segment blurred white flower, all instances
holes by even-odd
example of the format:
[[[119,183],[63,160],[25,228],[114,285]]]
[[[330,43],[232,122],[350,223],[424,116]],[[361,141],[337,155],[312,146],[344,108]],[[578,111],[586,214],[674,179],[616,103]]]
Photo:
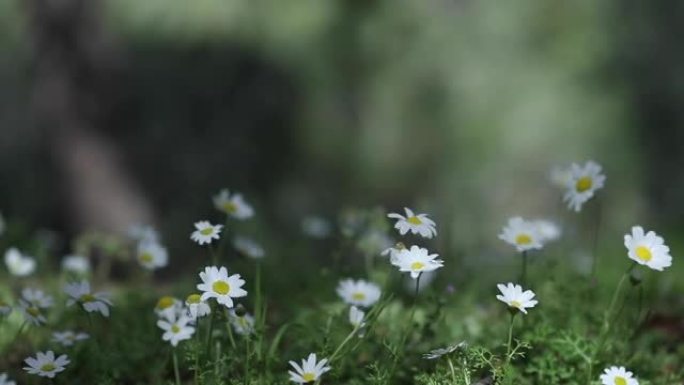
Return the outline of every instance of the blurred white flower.
[[[70,255],[65,257],[62,261],[62,269],[66,272],[70,272],[83,275],[88,273],[90,270],[90,263],[88,258],[78,255]]]
[[[168,254],[167,249],[157,242],[149,241],[143,241],[138,243],[136,258],[142,267],[148,270],[155,270],[167,266],[168,262]]]
[[[251,239],[243,236],[236,236],[233,240],[233,245],[237,251],[246,256],[250,258],[257,259],[263,258],[265,254],[263,247]]]
[[[213,225],[207,221],[199,221],[194,224],[196,229],[191,235],[191,239],[196,242],[200,245],[206,244],[210,244],[214,238],[217,240],[221,237],[219,235],[223,227],[222,225]]]
[[[157,321],[157,326],[164,331],[162,338],[165,341],[169,341],[173,347],[177,346],[180,341],[187,340],[191,338],[195,331],[194,327],[189,324],[193,321],[187,315],[180,315],[179,317],[168,319],[161,319]]]
[[[355,306],[351,306],[349,310],[349,321],[351,325],[355,328],[362,328],[365,324],[363,321],[366,313]]]
[[[502,240],[512,245],[520,252],[536,249],[541,249],[543,245],[542,242],[542,236],[540,235],[538,226],[533,222],[524,220],[520,217],[514,217],[509,219],[508,223],[502,230],[498,237]]]
[[[234,307],[233,298],[237,298],[246,296],[248,292],[241,288],[245,283],[239,274],[228,276],[227,268],[223,267],[209,266],[204,271],[199,273],[202,283],[197,285],[197,289],[203,292],[201,296],[201,301],[206,301],[210,298],[215,298],[218,303],[230,308]]]
[[[200,294],[195,293],[188,296],[185,302],[187,307],[189,316],[194,320],[201,317],[211,314],[211,308],[207,302],[202,300]]]
[[[73,346],[76,342],[84,340],[89,338],[88,334],[81,332],[76,332],[68,330],[67,331],[57,332],[52,333],[52,340],[57,343],[63,346]]]
[[[42,310],[52,307],[54,302],[53,298],[42,291],[37,289],[26,288],[22,290],[22,297],[19,301],[19,311],[23,314],[25,319],[30,323],[37,326],[47,322],[46,316]]]
[[[301,226],[304,233],[312,238],[316,238],[320,239],[328,237],[332,231],[332,226],[330,222],[323,217],[315,216],[308,216],[302,220]]]
[[[23,368],[30,374],[36,374],[41,377],[54,378],[56,374],[65,370],[65,368],[70,362],[67,355],[61,355],[55,359],[54,351],[48,351],[46,352],[37,352],[36,357],[27,357],[24,361],[28,366]]]
[[[501,294],[496,296],[497,299],[507,304],[509,308],[517,310],[527,314],[527,310],[525,309],[535,307],[539,301],[534,300],[535,294],[533,291],[529,290],[524,291],[520,285],[514,285],[513,283],[505,284],[496,284]]]
[[[14,276],[23,277],[27,276],[31,274],[35,271],[36,266],[36,262],[34,258],[22,254],[17,248],[11,248],[6,251],[4,256],[4,260],[9,272]]]
[[[369,255],[376,255],[391,247],[394,243],[393,239],[388,236],[385,232],[376,229],[372,229],[367,231],[362,235],[357,244],[358,248],[365,253]]]
[[[604,369],[604,373],[600,375],[600,379],[603,385],[638,385],[638,381],[633,377],[633,373],[627,370],[623,367],[612,366],[612,367]]]
[[[381,252],[382,257],[383,256],[389,256],[390,258],[390,262],[394,265],[396,261],[400,252],[406,248],[404,244],[400,242],[399,242],[395,245],[387,248]]]
[[[232,309],[230,312],[230,322],[233,328],[237,334],[242,335],[248,335],[254,333],[254,319],[251,315],[246,313],[240,316],[236,314],[235,310]]]
[[[48,308],[54,305],[54,301],[52,296],[45,294],[42,290],[38,289],[28,288],[24,288],[22,291],[22,298],[26,301],[38,307],[43,308]]]
[[[569,167],[553,166],[550,172],[549,178],[552,184],[558,188],[565,189],[570,181],[572,176],[571,168]]]
[[[229,190],[223,189],[218,194],[213,197],[213,201],[215,208],[236,219],[242,220],[250,218],[254,215],[254,210],[244,199],[241,194],[237,193],[230,194]]]
[[[423,355],[423,358],[433,360],[431,359],[436,359],[448,354],[452,353],[460,348],[464,348],[468,345],[464,341],[457,344],[447,346],[447,347],[435,349]]]
[[[160,239],[159,234],[152,226],[136,224],[129,226],[128,232],[128,236],[132,239],[138,242],[159,242]]]
[[[640,226],[633,226],[631,234],[624,235],[624,244],[628,251],[628,257],[641,265],[645,265],[654,270],[661,271],[672,265],[672,256],[671,258],[669,247],[664,244],[664,239],[651,230],[644,235],[644,229]]]
[[[414,245],[409,249],[404,249],[399,252],[392,264],[398,267],[400,272],[410,272],[411,278],[416,279],[422,273],[436,270],[437,269],[443,267],[443,261],[437,258],[439,254],[428,254],[428,250]]]
[[[311,353],[305,361],[303,358],[301,368],[295,361],[289,361],[289,363],[294,369],[294,371],[287,371],[290,375],[290,380],[300,384],[312,382],[318,380],[323,374],[331,369],[330,366],[326,366],[328,359],[323,359],[317,362],[316,355],[317,354]]]
[[[412,210],[408,208],[405,208],[406,217],[396,213],[391,213],[387,215],[389,218],[398,219],[394,227],[398,230],[401,235],[405,235],[409,231],[413,234],[419,234],[423,237],[429,239],[437,235],[436,226],[435,222],[428,218],[426,214],[414,214]]]
[[[587,161],[583,167],[575,163],[572,164],[570,170],[571,175],[566,186],[566,191],[562,199],[568,203],[568,207],[576,212],[580,211],[583,204],[593,197],[597,190],[603,188],[606,177],[602,173],[602,167],[594,161]]]
[[[16,382],[11,380],[7,374],[5,373],[0,373],[0,385],[16,385]]]
[[[551,242],[557,240],[561,235],[561,230],[559,226],[555,222],[548,220],[541,219],[532,221],[532,223],[536,226],[538,235],[541,237],[541,243]]]
[[[339,282],[336,292],[347,304],[364,307],[368,307],[371,306],[378,301],[381,295],[381,290],[379,286],[371,282],[362,280],[344,279]]]
[[[161,296],[155,306],[154,310],[158,317],[162,317],[168,319],[176,319],[185,312],[182,301],[174,297],[170,296]]]
[[[74,282],[66,284],[63,291],[70,297],[67,301],[68,306],[74,305],[76,303],[80,304],[86,312],[98,312],[105,317],[109,316],[112,303],[109,299],[107,293],[92,293],[89,282],[88,281]]]

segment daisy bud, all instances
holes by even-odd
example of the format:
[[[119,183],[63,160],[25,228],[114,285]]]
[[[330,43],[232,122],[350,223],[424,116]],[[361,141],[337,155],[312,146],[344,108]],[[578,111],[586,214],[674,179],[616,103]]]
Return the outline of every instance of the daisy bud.
[[[244,317],[247,313],[246,309],[245,308],[242,304],[238,304],[235,308],[235,315],[238,317]]]
[[[642,282],[643,278],[641,274],[641,273],[633,271],[630,275],[629,278],[631,285],[637,287],[635,286],[639,286]]]

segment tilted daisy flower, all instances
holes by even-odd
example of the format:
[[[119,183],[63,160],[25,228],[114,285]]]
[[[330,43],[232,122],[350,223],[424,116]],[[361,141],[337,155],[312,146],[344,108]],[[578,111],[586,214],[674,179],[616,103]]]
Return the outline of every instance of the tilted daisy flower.
[[[244,220],[250,218],[254,215],[254,210],[244,199],[241,194],[237,193],[230,194],[229,190],[223,189],[218,194],[213,197],[213,201],[215,208],[236,219]]]
[[[94,293],[91,291],[90,284],[86,281],[79,282],[74,282],[66,284],[63,291],[70,297],[67,301],[67,305],[70,306],[76,303],[80,304],[86,312],[98,312],[103,316],[108,317],[110,313],[111,302],[107,293]]]
[[[496,296],[497,299],[507,304],[510,308],[521,312],[527,314],[527,308],[531,308],[537,305],[538,301],[534,300],[535,294],[533,291],[529,290],[523,291],[523,288],[519,285],[514,285],[512,282],[507,284],[496,284],[501,294]]]
[[[53,351],[48,351],[46,352],[37,352],[36,357],[27,357],[24,361],[28,366],[23,368],[30,374],[35,374],[42,377],[54,378],[56,374],[65,370],[65,368],[70,362],[67,355],[61,355],[56,358]]]
[[[230,308],[234,307],[233,298],[237,298],[246,296],[248,292],[241,288],[245,283],[239,274],[228,275],[226,267],[207,266],[204,271],[199,273],[202,283],[197,285],[197,289],[203,292],[201,296],[201,301],[206,301],[211,298],[215,298],[218,303]]]
[[[383,256],[389,256],[390,258],[390,262],[394,265],[397,260],[398,256],[400,252],[406,248],[404,244],[400,242],[399,242],[394,245],[394,246],[387,248],[381,252],[382,257]]]
[[[542,236],[540,235],[538,226],[533,222],[527,221],[520,217],[514,217],[509,219],[507,224],[502,230],[498,237],[502,240],[510,244],[515,247],[517,251],[522,252],[534,249],[541,249],[543,245],[542,242]]]
[[[0,300],[0,317],[5,317],[9,315],[12,311],[12,306],[8,303],[1,299]]]
[[[423,237],[429,239],[437,235],[436,226],[435,222],[428,218],[426,214],[414,214],[412,210],[404,207],[406,216],[395,213],[391,213],[387,215],[389,218],[398,219],[394,227],[398,230],[401,235],[405,235],[409,231],[413,234],[419,234]]]
[[[570,181],[572,176],[571,168],[569,167],[555,166],[550,169],[549,178],[552,184],[558,188],[565,189]]]
[[[76,342],[84,340],[89,338],[89,335],[87,333],[70,331],[64,331],[60,332],[54,332],[52,335],[52,341],[60,344],[67,347],[69,346],[73,346]]]
[[[47,321],[46,315],[43,309],[27,301],[20,299],[18,309],[22,314],[27,322],[35,326],[38,326],[46,323]]]
[[[169,319],[174,319],[176,318],[185,312],[182,301],[174,297],[170,296],[162,296],[157,302],[155,306],[154,310],[158,317],[163,317]]]
[[[301,368],[295,361],[289,361],[289,363],[294,369],[294,371],[287,371],[290,375],[290,380],[300,384],[312,382],[318,380],[323,374],[331,369],[330,367],[326,365],[328,361],[327,359],[323,359],[317,362],[316,355],[317,354],[311,353],[305,361],[303,358]]]
[[[669,247],[664,244],[664,239],[651,230],[644,235],[644,229],[640,226],[633,226],[631,234],[624,235],[624,244],[628,251],[628,257],[641,265],[645,265],[654,270],[661,271],[672,265],[672,256],[671,258]]]
[[[381,290],[379,286],[371,282],[361,280],[345,279],[340,281],[336,290],[338,295],[348,304],[357,306],[366,307],[371,306],[378,301],[381,295]]]
[[[5,373],[0,373],[0,385],[16,385],[16,382],[11,380],[7,374]]]
[[[606,177],[602,173],[602,167],[594,161],[587,161],[583,167],[573,162],[570,168],[570,177],[567,182],[566,191],[562,199],[568,203],[568,207],[576,212],[580,211],[583,204],[593,197],[597,190],[603,188]]]
[[[355,328],[361,328],[366,325],[365,324],[364,322],[365,312],[361,310],[357,307],[355,306],[351,306],[349,310],[349,321],[351,325]]]
[[[219,235],[223,227],[222,225],[213,225],[207,221],[198,221],[194,225],[196,229],[191,235],[191,239],[196,242],[200,245],[206,244],[210,244],[214,239],[218,240],[220,237]]]
[[[36,263],[35,259],[29,256],[23,255],[18,249],[14,248],[10,248],[5,252],[4,259],[6,265],[8,270],[12,275],[20,277],[24,277],[30,275],[35,271],[36,267]]]
[[[245,256],[255,259],[259,259],[264,257],[265,253],[263,247],[253,240],[249,238],[242,236],[236,236],[233,240],[233,245],[238,252]]]
[[[464,341],[457,344],[447,346],[447,347],[435,349],[423,355],[423,359],[430,359],[428,360],[436,359],[448,354],[452,353],[457,350],[461,348],[466,348],[467,346],[466,342]]]
[[[611,368],[606,368],[600,378],[602,385],[638,385],[637,379],[633,378],[633,373],[627,370],[623,367],[612,366]]]
[[[189,316],[193,319],[195,319],[211,314],[211,307],[206,302],[201,299],[201,295],[196,293],[188,296],[186,299],[185,303],[187,307]]]
[[[167,249],[157,242],[147,241],[143,241],[138,243],[136,258],[140,265],[149,270],[155,270],[167,266],[168,262],[168,254]]]
[[[192,319],[185,315],[181,315],[176,318],[158,320],[157,325],[160,328],[164,331],[162,338],[165,341],[169,341],[173,347],[177,346],[180,341],[186,340],[191,338],[195,331],[194,327],[189,324],[192,323]]]
[[[240,315],[236,314],[236,311],[232,309],[230,312],[230,322],[233,328],[237,334],[242,335],[248,335],[254,333],[254,320],[253,316],[247,313]]]
[[[398,267],[400,272],[410,272],[411,278],[416,279],[422,273],[436,270],[437,269],[443,267],[443,261],[437,258],[439,254],[428,254],[428,250],[414,245],[409,249],[404,249],[399,252],[395,260],[391,263]]]
[[[90,263],[88,258],[78,255],[70,255],[63,258],[61,266],[63,271],[82,275],[87,274],[90,270]]]

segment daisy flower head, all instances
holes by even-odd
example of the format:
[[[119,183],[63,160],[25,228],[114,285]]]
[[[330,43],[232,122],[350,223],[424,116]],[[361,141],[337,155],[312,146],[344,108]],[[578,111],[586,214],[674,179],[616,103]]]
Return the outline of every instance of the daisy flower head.
[[[0,385],[16,385],[16,382],[11,380],[7,374],[8,373],[0,373]]]
[[[406,249],[405,245],[401,242],[399,242],[392,246],[387,248],[381,252],[381,256],[388,256],[390,257],[390,261],[393,265],[396,262],[399,254],[402,250]]]
[[[244,199],[241,194],[237,193],[230,194],[229,189],[223,189],[218,194],[213,197],[213,202],[216,209],[236,219],[243,220],[253,217],[254,213],[253,209]]]
[[[10,274],[19,277],[24,277],[30,275],[35,271],[36,267],[36,263],[35,259],[29,256],[23,255],[18,249],[14,248],[10,248],[5,252],[4,259],[5,263]]]
[[[398,267],[400,272],[410,272],[411,277],[414,279],[418,278],[421,273],[426,272],[433,271],[439,268],[443,267],[443,260],[437,258],[439,254],[429,254],[427,249],[413,245],[410,249],[404,249],[399,252],[392,264]]]
[[[191,239],[196,242],[200,245],[206,244],[210,244],[214,239],[218,240],[220,236],[219,235],[223,227],[222,225],[213,225],[208,221],[199,221],[194,224],[196,230],[191,234]]]
[[[42,290],[38,289],[28,288],[24,288],[22,291],[22,299],[27,302],[37,307],[45,309],[53,306],[54,302],[53,297],[44,293]]]
[[[176,318],[158,320],[157,325],[160,328],[164,331],[162,338],[165,341],[169,341],[173,347],[177,346],[180,341],[187,340],[191,338],[195,331],[195,328],[190,325],[192,323],[192,319],[185,315],[181,315]]]
[[[633,226],[630,234],[624,235],[624,244],[628,251],[628,257],[641,265],[645,265],[654,270],[661,271],[672,265],[672,256],[671,258],[669,247],[664,244],[664,239],[652,231],[644,233],[644,229],[640,226]]]
[[[250,238],[242,236],[236,236],[233,240],[233,245],[236,250],[241,254],[250,258],[255,259],[260,259],[265,256],[265,252],[262,246]]]
[[[523,291],[523,288],[519,285],[514,285],[513,283],[505,284],[496,284],[501,294],[496,296],[497,299],[507,304],[510,309],[527,314],[527,308],[531,308],[537,305],[538,301],[534,300],[535,294],[533,291],[529,290]]]
[[[638,385],[638,382],[636,378],[633,378],[633,373],[627,370],[623,367],[612,366],[612,367],[604,369],[604,373],[600,375],[600,378],[602,385]]]
[[[570,167],[562,166],[553,166],[550,171],[549,175],[549,179],[552,184],[556,187],[561,189],[565,189],[569,182],[572,176],[571,169]]]
[[[66,331],[60,332],[54,332],[52,335],[52,341],[66,347],[73,346],[76,342],[84,340],[89,338],[88,334],[82,332]]]
[[[561,228],[554,222],[549,220],[541,219],[532,221],[532,222],[537,228],[537,234],[540,236],[542,245],[543,243],[554,241],[560,238],[561,234]]]
[[[583,166],[573,163],[570,168],[570,176],[567,182],[566,191],[562,199],[568,203],[569,209],[579,212],[583,204],[593,197],[596,191],[603,188],[606,177],[602,173],[602,167],[594,161],[588,161]]]
[[[467,345],[465,341],[459,343],[454,345],[450,345],[443,348],[438,348],[431,351],[423,355],[423,359],[430,359],[428,360],[436,359],[448,354],[452,353],[457,350],[462,348],[466,348]]]
[[[362,328],[365,324],[364,322],[365,312],[355,306],[351,306],[349,310],[349,321],[351,325],[355,328]]]
[[[290,380],[296,383],[302,384],[316,381],[326,372],[330,370],[330,366],[326,366],[328,359],[323,359],[317,362],[316,354],[311,353],[307,359],[303,359],[300,367],[295,361],[289,361],[289,364],[293,367],[294,371],[287,371],[290,375]]]
[[[504,227],[498,237],[504,241],[515,247],[517,251],[522,252],[534,249],[542,249],[542,236],[540,235],[538,225],[531,221],[527,221],[520,217],[512,217]]]
[[[143,241],[138,243],[136,258],[142,267],[148,270],[155,270],[167,266],[168,262],[168,254],[167,249],[157,242],[147,241]]]
[[[108,317],[110,313],[110,308],[112,304],[107,293],[95,293],[91,291],[90,284],[86,281],[79,282],[74,282],[66,284],[63,291],[70,297],[67,301],[67,305],[70,306],[76,303],[80,304],[85,311],[89,313],[94,312],[99,312],[103,317]]]
[[[20,299],[18,309],[28,323],[37,326],[47,323],[46,315],[43,308],[36,306],[36,305],[22,299]]]
[[[84,275],[90,272],[90,263],[87,257],[76,255],[68,255],[62,260],[61,267],[64,272],[73,273],[79,275]]]
[[[397,219],[394,228],[398,230],[401,235],[405,235],[409,231],[413,234],[420,234],[422,237],[430,239],[437,234],[435,222],[428,218],[426,214],[416,214],[409,208],[405,208],[405,216],[395,213],[391,213],[387,215],[390,218]]]
[[[52,350],[45,352],[37,352],[36,357],[27,357],[24,361],[27,366],[23,368],[30,374],[35,374],[42,377],[54,378],[56,374],[65,370],[65,368],[70,362],[67,355],[61,355],[57,358]]]
[[[200,294],[195,293],[189,295],[186,299],[185,304],[187,308],[189,316],[194,320],[200,317],[203,317],[211,313],[211,307],[206,302],[202,300]]]
[[[336,290],[338,295],[348,304],[363,307],[369,307],[378,301],[381,295],[381,290],[379,286],[371,282],[361,280],[345,279],[340,281]]]
[[[230,322],[233,328],[237,334],[242,335],[248,335],[254,333],[254,320],[253,316],[245,312],[240,315],[233,309],[231,309],[230,314]]]
[[[234,307],[233,298],[238,298],[246,296],[248,292],[241,288],[245,283],[239,274],[228,275],[226,267],[207,266],[204,271],[199,273],[202,283],[197,285],[197,289],[203,292],[201,296],[201,301],[206,301],[210,298],[215,298],[218,303],[230,308]]]
[[[169,319],[175,319],[184,312],[183,303],[178,299],[171,296],[161,296],[157,302],[154,309],[155,313],[159,317],[163,317]]]

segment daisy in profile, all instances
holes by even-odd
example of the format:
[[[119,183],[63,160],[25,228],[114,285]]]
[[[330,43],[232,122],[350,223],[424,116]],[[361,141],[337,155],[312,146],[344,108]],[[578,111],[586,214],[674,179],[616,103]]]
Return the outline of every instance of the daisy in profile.
[[[438,348],[431,351],[423,355],[423,358],[431,360],[436,359],[454,352],[459,349],[468,347],[465,341],[464,341],[457,344],[448,346],[443,348]]]
[[[191,239],[196,242],[200,245],[206,244],[210,244],[214,239],[217,240],[221,237],[219,235],[223,227],[222,225],[213,225],[207,221],[199,221],[194,224],[196,230],[191,234]]]
[[[35,259],[29,256],[23,255],[18,249],[14,248],[10,248],[5,252],[4,259],[5,263],[10,274],[19,277],[24,277],[30,275],[35,271],[36,267],[36,263]]]
[[[369,307],[378,301],[381,295],[381,290],[379,286],[371,282],[362,280],[344,279],[339,282],[336,292],[347,304],[364,307]]]
[[[248,335],[254,333],[254,318],[249,314],[245,312],[239,312],[240,316],[233,308],[230,312],[230,322],[233,328],[237,334],[242,335]]]
[[[527,310],[526,309],[535,307],[539,301],[535,300],[534,301],[535,293],[530,290],[523,291],[522,287],[519,285],[515,285],[511,282],[506,285],[502,284],[496,284],[501,294],[496,296],[497,299],[507,304],[509,308],[527,314]]]
[[[234,307],[233,298],[238,298],[246,296],[248,292],[241,288],[245,283],[239,274],[229,276],[226,267],[207,266],[204,271],[199,273],[202,283],[197,285],[197,289],[203,292],[201,296],[201,301],[206,301],[211,298],[215,298],[218,303],[230,308]]]
[[[672,262],[672,258],[669,251],[669,247],[664,244],[664,239],[651,230],[645,234],[644,229],[640,226],[633,226],[631,234],[624,235],[624,244],[628,251],[628,257],[641,265],[645,265],[654,270],[662,271],[666,268],[671,266]]]
[[[185,315],[181,315],[176,318],[158,320],[157,325],[160,328],[164,331],[162,338],[165,341],[169,341],[172,346],[176,347],[180,341],[186,340],[191,338],[195,331],[195,328],[188,324],[192,322],[191,318]]]
[[[406,216],[402,216],[401,214],[391,213],[387,215],[389,218],[398,219],[394,227],[398,230],[401,235],[405,235],[409,231],[413,234],[419,234],[423,237],[429,239],[437,235],[436,226],[435,222],[428,218],[426,214],[415,214],[410,208],[405,208],[405,212]]]
[[[107,293],[94,293],[91,291],[90,284],[86,281],[82,281],[80,282],[74,282],[66,284],[63,291],[70,297],[67,301],[67,305],[70,306],[79,303],[86,312],[99,312],[103,317],[108,317],[110,312],[110,308],[112,304]]]
[[[542,249],[542,237],[539,232],[539,227],[533,222],[524,220],[520,217],[514,217],[509,219],[508,223],[504,227],[498,237],[504,241],[515,247],[517,251],[522,252],[534,249]]]
[[[571,179],[572,175],[570,167],[556,166],[551,168],[549,175],[549,179],[554,186],[561,189],[565,189],[568,185]]]
[[[168,262],[168,254],[167,249],[157,242],[145,241],[138,243],[136,258],[142,267],[148,270],[155,270],[167,266]]]
[[[203,317],[211,313],[211,308],[206,302],[201,299],[201,295],[195,293],[187,296],[185,303],[187,307],[189,316],[194,320],[200,317]]]
[[[60,332],[54,332],[52,335],[52,341],[66,347],[73,346],[76,342],[88,339],[89,335],[85,333],[81,332],[67,331]]]
[[[349,321],[351,325],[355,328],[361,328],[365,326],[364,320],[365,314],[365,312],[361,310],[357,307],[355,306],[351,306],[349,310]]]
[[[576,212],[580,211],[583,204],[593,197],[596,191],[603,188],[606,177],[602,173],[602,167],[594,161],[587,161],[583,167],[573,162],[570,168],[570,176],[567,181],[566,190],[563,199],[568,205],[568,207]]]
[[[16,385],[16,382],[11,380],[7,374],[8,373],[0,373],[0,385]]]
[[[399,242],[392,246],[387,248],[381,252],[382,257],[383,256],[388,256],[390,257],[390,261],[393,265],[397,259],[399,254],[402,250],[406,249],[405,245],[401,242]]]
[[[0,300],[0,317],[5,317],[9,315],[12,311],[12,306],[8,303],[1,299]]]
[[[213,202],[216,209],[236,219],[243,220],[253,217],[254,213],[253,209],[244,199],[241,194],[237,193],[230,194],[229,190],[223,189],[218,194],[213,197]]]
[[[89,260],[85,257],[78,255],[67,255],[62,261],[61,265],[64,272],[73,273],[79,275],[84,275],[89,273],[90,269],[90,264]]]
[[[633,378],[633,373],[627,370],[623,367],[613,366],[609,368],[606,368],[600,378],[602,385],[638,385],[638,382],[636,378]]]
[[[61,355],[56,358],[53,351],[48,351],[46,352],[37,352],[36,357],[27,357],[24,361],[27,366],[23,368],[30,374],[35,374],[42,377],[54,378],[56,374],[65,370],[65,368],[70,362],[67,355]]]
[[[44,325],[47,321],[46,315],[44,309],[22,299],[18,300],[18,310],[24,317],[27,322],[35,326]]]
[[[400,272],[410,272],[411,277],[414,279],[418,278],[421,273],[426,272],[433,271],[444,266],[442,259],[436,259],[439,254],[428,254],[428,250],[414,245],[409,249],[404,249],[399,252],[392,264],[398,267]]]
[[[303,358],[301,368],[295,361],[289,361],[289,364],[293,367],[294,371],[287,371],[290,375],[290,380],[296,383],[302,384],[317,381],[323,374],[331,369],[330,367],[326,365],[328,361],[327,359],[323,359],[317,362],[316,355],[317,354],[311,353],[305,361]]]
[[[236,236],[233,240],[233,245],[236,250],[241,254],[247,257],[254,259],[260,259],[264,257],[265,253],[264,249],[256,242],[250,238],[245,237],[241,236]]]
[[[180,300],[171,296],[162,296],[157,302],[155,306],[154,310],[158,317],[163,317],[169,319],[174,319],[183,313],[184,313],[183,304]]]

